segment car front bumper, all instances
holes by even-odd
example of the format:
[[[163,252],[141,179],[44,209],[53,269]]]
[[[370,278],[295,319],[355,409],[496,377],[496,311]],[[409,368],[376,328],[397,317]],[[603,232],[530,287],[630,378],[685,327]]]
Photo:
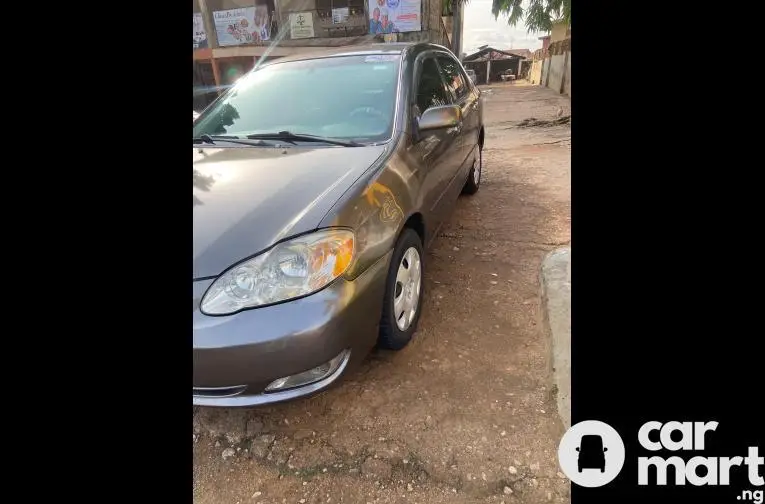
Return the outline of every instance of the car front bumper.
[[[362,360],[376,343],[390,255],[389,252],[353,281],[340,278],[321,291],[301,299],[270,306],[248,310],[229,316],[206,316],[199,311],[199,302],[213,280],[194,281],[193,348],[193,404],[199,406],[240,407],[258,406],[305,397],[324,390],[339,379],[348,369]],[[301,373],[331,361],[339,356],[339,363],[334,371],[319,381],[287,390],[266,392],[266,387],[277,379]]]

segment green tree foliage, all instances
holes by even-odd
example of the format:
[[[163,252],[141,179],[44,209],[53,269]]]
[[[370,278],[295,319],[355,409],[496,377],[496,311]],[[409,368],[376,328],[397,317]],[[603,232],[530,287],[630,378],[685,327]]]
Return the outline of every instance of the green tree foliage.
[[[546,32],[551,30],[554,22],[561,20],[570,25],[571,0],[529,0],[527,6],[523,6],[526,2],[522,0],[493,0],[492,11],[496,19],[500,14],[508,15],[508,25],[515,26],[523,20],[528,32]]]

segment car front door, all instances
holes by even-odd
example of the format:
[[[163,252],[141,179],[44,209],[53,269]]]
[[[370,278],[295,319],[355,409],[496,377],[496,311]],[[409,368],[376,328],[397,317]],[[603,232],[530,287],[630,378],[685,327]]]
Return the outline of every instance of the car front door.
[[[478,144],[480,129],[480,120],[478,108],[479,92],[470,82],[460,62],[450,54],[440,53],[437,58],[445,82],[453,97],[454,103],[462,107],[463,127],[458,138],[460,155],[460,162],[457,168],[458,172],[455,176],[460,178],[455,180],[455,185],[464,182],[472,166],[473,154]],[[453,188],[455,198],[463,188],[461,186]]]
[[[441,76],[441,72],[433,56],[426,54],[419,57],[415,67],[413,93],[413,99],[411,105],[413,121],[413,147],[412,152],[415,157],[415,162],[422,168],[421,185],[421,206],[427,219],[428,241],[432,238],[448,216],[445,212],[444,197],[455,172],[458,168],[461,155],[459,142],[460,128],[448,128],[419,132],[416,126],[423,112],[432,107],[452,104],[451,96]]]

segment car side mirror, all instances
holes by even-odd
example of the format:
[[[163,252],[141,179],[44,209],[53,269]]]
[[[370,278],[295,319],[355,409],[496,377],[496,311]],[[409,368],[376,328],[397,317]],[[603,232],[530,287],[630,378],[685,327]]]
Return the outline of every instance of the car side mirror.
[[[419,131],[426,131],[449,128],[460,126],[462,119],[462,112],[460,107],[455,105],[446,105],[444,106],[437,106],[429,108],[423,113],[418,122],[418,127]]]
[[[579,452],[580,450],[580,448],[578,447],[576,447],[576,451]]]
[[[605,452],[608,450],[605,446],[603,449],[604,453]]]

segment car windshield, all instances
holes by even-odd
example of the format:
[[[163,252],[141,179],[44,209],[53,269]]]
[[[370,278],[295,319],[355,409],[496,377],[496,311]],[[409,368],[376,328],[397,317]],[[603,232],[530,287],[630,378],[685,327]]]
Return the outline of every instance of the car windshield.
[[[288,132],[359,141],[381,141],[390,138],[393,125],[400,55],[367,55],[323,58],[271,64],[254,70],[243,77],[220,99],[203,112],[193,125],[193,137],[221,135],[244,137],[248,135]]]

